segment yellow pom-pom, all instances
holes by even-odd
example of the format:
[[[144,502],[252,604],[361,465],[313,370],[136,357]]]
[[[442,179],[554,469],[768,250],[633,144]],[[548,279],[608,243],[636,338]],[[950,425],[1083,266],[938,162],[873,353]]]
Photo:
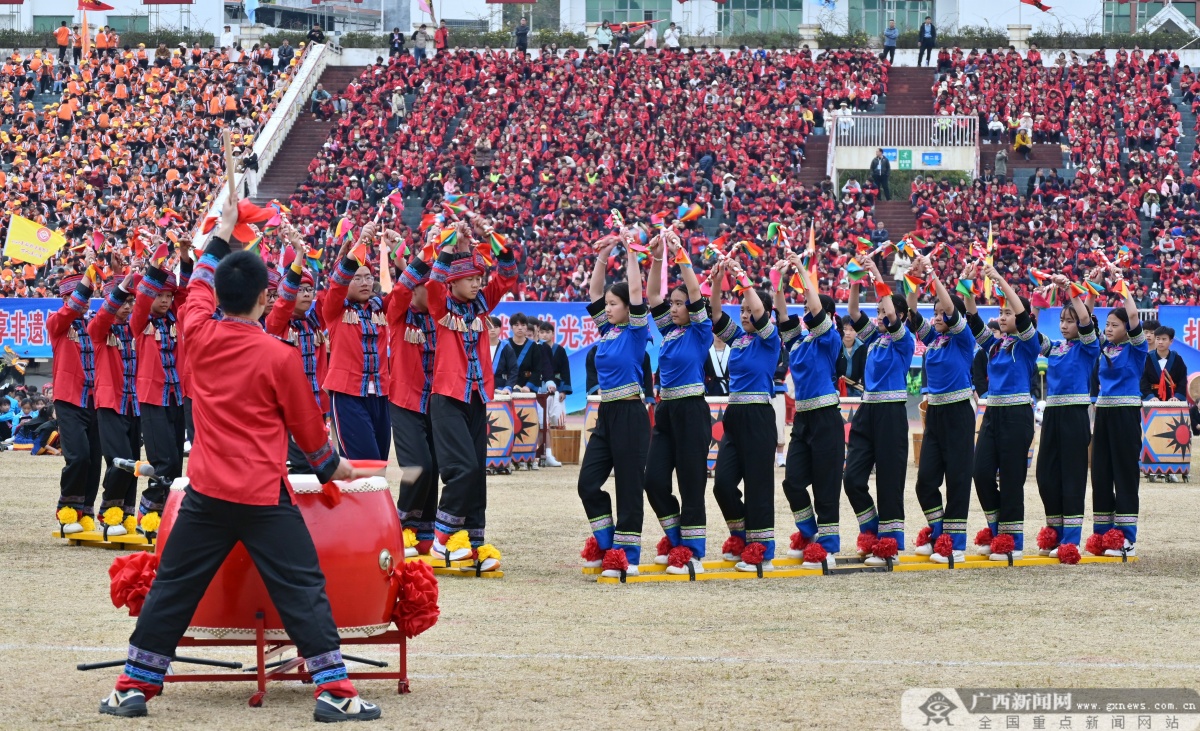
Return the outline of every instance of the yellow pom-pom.
[[[136,533],[138,527],[138,523],[136,517],[131,515],[124,519],[123,525],[126,530],[127,534],[132,535]]]
[[[452,535],[447,542],[446,547],[447,551],[452,552],[462,549],[470,549],[471,545],[467,531],[461,530]]]
[[[96,530],[95,522],[92,516],[84,515],[78,521],[83,528],[84,531],[92,531]]]
[[[120,507],[111,507],[103,512],[102,517],[104,524],[111,527],[122,524],[124,517],[124,510]]]
[[[502,558],[501,553],[493,544],[484,544],[477,549],[477,556],[479,561],[482,562],[488,559],[495,559],[498,561]]]
[[[66,524],[77,523],[79,515],[75,509],[68,507],[61,507],[56,514],[57,520],[62,524]]]
[[[409,548],[416,547],[418,541],[414,530],[407,528],[403,530],[403,542],[405,548]]]
[[[148,533],[157,531],[161,523],[159,512],[150,512],[142,516],[141,523],[142,530]]]

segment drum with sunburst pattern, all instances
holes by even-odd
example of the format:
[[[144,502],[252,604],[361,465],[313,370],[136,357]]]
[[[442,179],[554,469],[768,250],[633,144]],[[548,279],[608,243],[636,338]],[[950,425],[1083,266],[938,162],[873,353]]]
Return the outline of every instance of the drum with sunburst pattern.
[[[514,443],[512,451],[512,461],[516,464],[528,464],[535,461],[539,434],[539,422],[536,395],[532,393],[512,393],[512,404],[514,416]]]
[[[487,405],[486,411],[487,425],[487,435],[486,468],[490,471],[508,472],[511,468],[515,432],[514,427],[515,415],[509,395],[497,393]]]
[[[1149,475],[1173,474],[1185,476],[1190,475],[1190,444],[1192,435],[1188,402],[1151,400],[1143,403],[1142,412],[1143,438],[1140,460],[1140,466],[1143,473]]]

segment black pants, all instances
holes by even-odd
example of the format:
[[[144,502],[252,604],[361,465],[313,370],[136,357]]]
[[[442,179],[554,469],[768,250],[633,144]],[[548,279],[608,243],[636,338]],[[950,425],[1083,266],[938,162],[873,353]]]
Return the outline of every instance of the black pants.
[[[443,545],[454,532],[467,529],[473,547],[484,544],[486,503],[486,475],[485,468],[487,437],[486,405],[475,390],[469,403],[437,394],[431,395],[429,407],[435,453],[443,456],[438,465],[444,487],[439,505],[435,515],[434,533]]]
[[[845,493],[857,517],[861,532],[874,533],[881,539],[890,537],[896,540],[899,549],[904,550],[904,487],[908,456],[908,425],[906,407],[904,402],[862,403],[853,417],[848,441],[845,471],[843,482]],[[868,480],[873,466],[876,474],[877,508],[868,491]]]
[[[1034,416],[1031,406],[1024,404],[1007,406],[989,406],[985,412],[976,445],[973,476],[977,496],[993,535],[1006,534],[1012,535],[1016,550],[1023,550],[1024,485],[1028,469],[1028,450],[1034,436]]]
[[[872,176],[873,181],[880,190],[880,194],[884,200],[890,201],[890,189],[889,176]]]
[[[747,543],[759,542],[767,548],[763,559],[774,559],[774,471],[775,449],[778,437],[773,407],[769,404],[755,403],[735,403],[728,405],[723,419],[724,431],[714,471],[714,494],[732,535],[744,538]],[[738,487],[739,483],[744,483],[744,498]]]
[[[419,467],[422,473],[414,480],[405,482],[401,485],[397,506],[402,527],[414,530],[419,541],[433,540],[433,523],[438,503],[438,470],[435,455],[432,423],[429,415],[402,408],[393,403],[389,403],[396,458],[402,468]]]
[[[1093,507],[1095,532],[1102,533],[1114,527],[1121,530],[1130,543],[1136,542],[1140,476],[1139,459],[1142,437],[1140,408],[1135,406],[1097,407],[1096,412],[1092,464]]]
[[[638,399],[616,401],[602,402],[599,407],[595,426],[588,443],[578,478],[577,489],[593,534],[602,550],[613,548],[623,549],[631,565],[640,563],[640,541],[643,518],[643,494],[650,433],[649,420],[645,405]],[[618,519],[613,520],[612,497],[602,489],[611,473],[614,477]]]
[[[886,60],[890,63],[894,63],[894,60],[896,48],[895,46],[885,46],[880,56],[880,60]]]
[[[805,411],[796,410],[787,452],[785,476],[782,486],[798,530],[808,541],[817,540],[830,555],[840,552],[839,505],[845,457],[845,424],[838,406],[830,406]],[[812,500],[807,489],[812,486]]]
[[[130,415],[123,415],[112,409],[98,408],[97,415],[101,449],[106,467],[103,482],[103,492],[100,508],[101,512],[111,507],[123,507],[127,516],[134,513],[137,488],[136,476],[113,466],[113,460],[117,458],[137,460],[141,453],[139,417]]]
[[[154,468],[157,477],[150,481],[143,492],[140,513],[161,512],[164,506],[169,488],[174,479],[182,476],[183,446],[185,435],[185,418],[183,405],[177,404],[165,406],[144,403],[140,404],[143,436],[147,458]]]
[[[185,429],[185,438],[187,442],[195,442],[195,429],[193,417],[193,403],[191,398],[185,396],[184,401]]]
[[[1069,543],[1080,546],[1081,540],[1088,470],[1088,446],[1092,437],[1087,405],[1064,405],[1045,408],[1036,468],[1036,477],[1048,524],[1058,532],[1060,544]]]
[[[933,44],[926,45],[925,43],[921,43],[918,58],[918,66],[922,65],[922,59],[926,62],[932,62],[932,52],[934,48]]]
[[[309,668],[318,686],[334,660],[340,666],[340,642],[325,589],[325,581],[313,541],[301,514],[281,483],[279,505],[268,506],[238,504],[200,494],[191,487],[187,489],[168,541],[162,550],[157,574],[130,639],[130,658],[149,652],[161,659],[173,657],[178,644],[216,572],[239,541],[244,545],[259,572],[298,654],[314,662]]]
[[[931,540],[935,541],[944,532],[951,536],[954,551],[966,551],[966,536],[974,453],[975,410],[969,399],[948,404],[929,405],[927,410],[915,490],[920,505],[932,532]],[[940,488],[944,479],[946,486],[945,503]]]
[[[102,459],[100,439],[96,410],[92,408],[83,408],[64,401],[54,401],[60,436],[60,445],[65,462],[60,479],[60,496],[57,508],[70,507],[87,516],[94,515],[95,501],[99,487]]]
[[[684,545],[698,558],[705,557],[706,535],[705,495],[707,480],[707,457],[712,435],[709,406],[702,395],[661,401],[655,410],[655,420],[646,463],[644,484],[647,498],[672,546]],[[672,494],[672,471],[677,476],[681,501]]]

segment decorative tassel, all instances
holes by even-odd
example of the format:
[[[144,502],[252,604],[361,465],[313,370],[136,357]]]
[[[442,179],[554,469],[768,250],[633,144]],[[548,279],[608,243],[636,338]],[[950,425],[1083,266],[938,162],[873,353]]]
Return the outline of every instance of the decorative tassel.
[[[386,326],[387,324],[386,316],[380,312],[373,312],[371,316],[371,324],[378,326]]]
[[[107,340],[107,345],[110,347],[119,347],[120,344],[118,339],[115,335],[110,333]]]
[[[78,333],[72,328],[68,330],[67,336],[69,341],[77,344],[80,342]]]
[[[143,332],[143,335],[150,335],[155,333],[154,325],[148,322]]]
[[[358,313],[352,309],[348,309],[344,311],[343,318],[343,323],[356,325],[360,323],[360,319]]]
[[[409,343],[414,344],[422,344],[426,343],[426,337],[424,331],[414,328],[407,328],[404,335],[404,340]]]

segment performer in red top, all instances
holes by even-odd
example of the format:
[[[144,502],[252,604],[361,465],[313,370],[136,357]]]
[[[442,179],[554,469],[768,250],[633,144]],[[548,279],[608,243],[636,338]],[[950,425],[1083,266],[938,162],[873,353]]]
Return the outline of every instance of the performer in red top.
[[[429,313],[437,323],[437,347],[429,408],[440,475],[445,486],[435,518],[432,556],[454,560],[464,559],[485,542],[486,478],[485,468],[487,440],[486,403],[492,398],[494,381],[488,338],[484,334],[484,318],[517,283],[516,263],[511,249],[499,254],[497,276],[483,287],[484,261],[473,252],[468,225],[458,223],[457,243],[444,246],[432,269],[419,259],[410,265],[416,278],[429,277],[426,286]],[[466,530],[470,546],[448,545],[451,535]],[[473,218],[478,232],[485,237],[491,228],[479,217]],[[497,558],[482,560],[484,570],[496,567]]]
[[[331,395],[332,413],[339,449],[344,457],[368,460],[385,460],[389,457],[391,432],[387,398],[389,378],[386,348],[388,339],[383,300],[374,293],[375,275],[369,262],[356,260],[350,253],[350,241],[345,241],[338,256],[338,265],[330,272],[330,287],[323,303],[323,315],[329,334],[331,354],[328,373],[322,385]],[[362,252],[375,235],[376,225],[370,221],[362,229],[354,251]]]
[[[147,263],[142,280],[138,287],[129,326],[136,340],[138,359],[137,391],[147,458],[154,468],[155,474],[143,492],[139,511],[139,519],[151,513],[161,516],[171,482],[182,475],[185,420],[179,367],[181,348],[178,336],[177,313],[186,298],[186,282],[191,277],[192,263],[186,249],[182,254],[180,267],[184,288],[177,288],[175,275],[151,263]]]
[[[402,484],[397,504],[399,516],[405,532],[406,556],[429,555],[433,540],[433,524],[438,498],[438,471],[429,406],[433,380],[437,326],[427,307],[428,296],[425,285],[429,268],[418,269],[415,257],[388,296],[386,305],[390,338],[390,380],[389,388],[390,416],[397,461],[402,465],[422,468],[417,480]],[[417,545],[409,546],[411,534]]]
[[[146,716],[146,701],[159,693],[177,646],[212,578],[239,540],[249,552],[314,683],[317,700],[314,718],[319,721],[370,720],[381,716],[379,707],[361,700],[347,676],[316,550],[298,507],[294,504],[284,466],[287,435],[290,431],[321,481],[355,478],[355,470],[331,450],[320,413],[308,387],[297,350],[266,334],[260,322],[267,303],[267,270],[258,254],[231,251],[229,242],[237,217],[226,213],[195,270],[180,317],[192,353],[194,413],[197,437],[188,464],[188,487],[130,642],[127,662],[113,692],[100,705],[101,713],[122,716]],[[236,200],[231,194],[223,210],[236,212]],[[218,301],[224,314],[220,320],[213,317]]]
[[[105,303],[88,324],[88,330],[95,352],[95,400],[102,453],[106,464],[100,510],[110,536],[126,535],[133,528],[133,524],[126,525],[126,519],[133,517],[137,488],[135,475],[114,466],[113,459],[136,460],[140,455],[140,411],[136,389],[137,361],[133,335],[128,323],[134,301],[130,295],[137,283],[131,271],[119,285],[114,279],[107,287]],[[104,513],[113,508],[120,508],[123,514],[118,518],[113,514],[105,518]]]
[[[94,508],[100,478],[102,459],[94,398],[95,354],[87,328],[91,318],[89,303],[95,284],[89,276],[73,275],[62,279],[58,287],[64,303],[62,308],[48,317],[46,324],[53,352],[53,391],[65,466],[60,477],[60,496],[56,509],[70,508],[76,512],[75,520],[62,524],[65,535],[95,529]]]

